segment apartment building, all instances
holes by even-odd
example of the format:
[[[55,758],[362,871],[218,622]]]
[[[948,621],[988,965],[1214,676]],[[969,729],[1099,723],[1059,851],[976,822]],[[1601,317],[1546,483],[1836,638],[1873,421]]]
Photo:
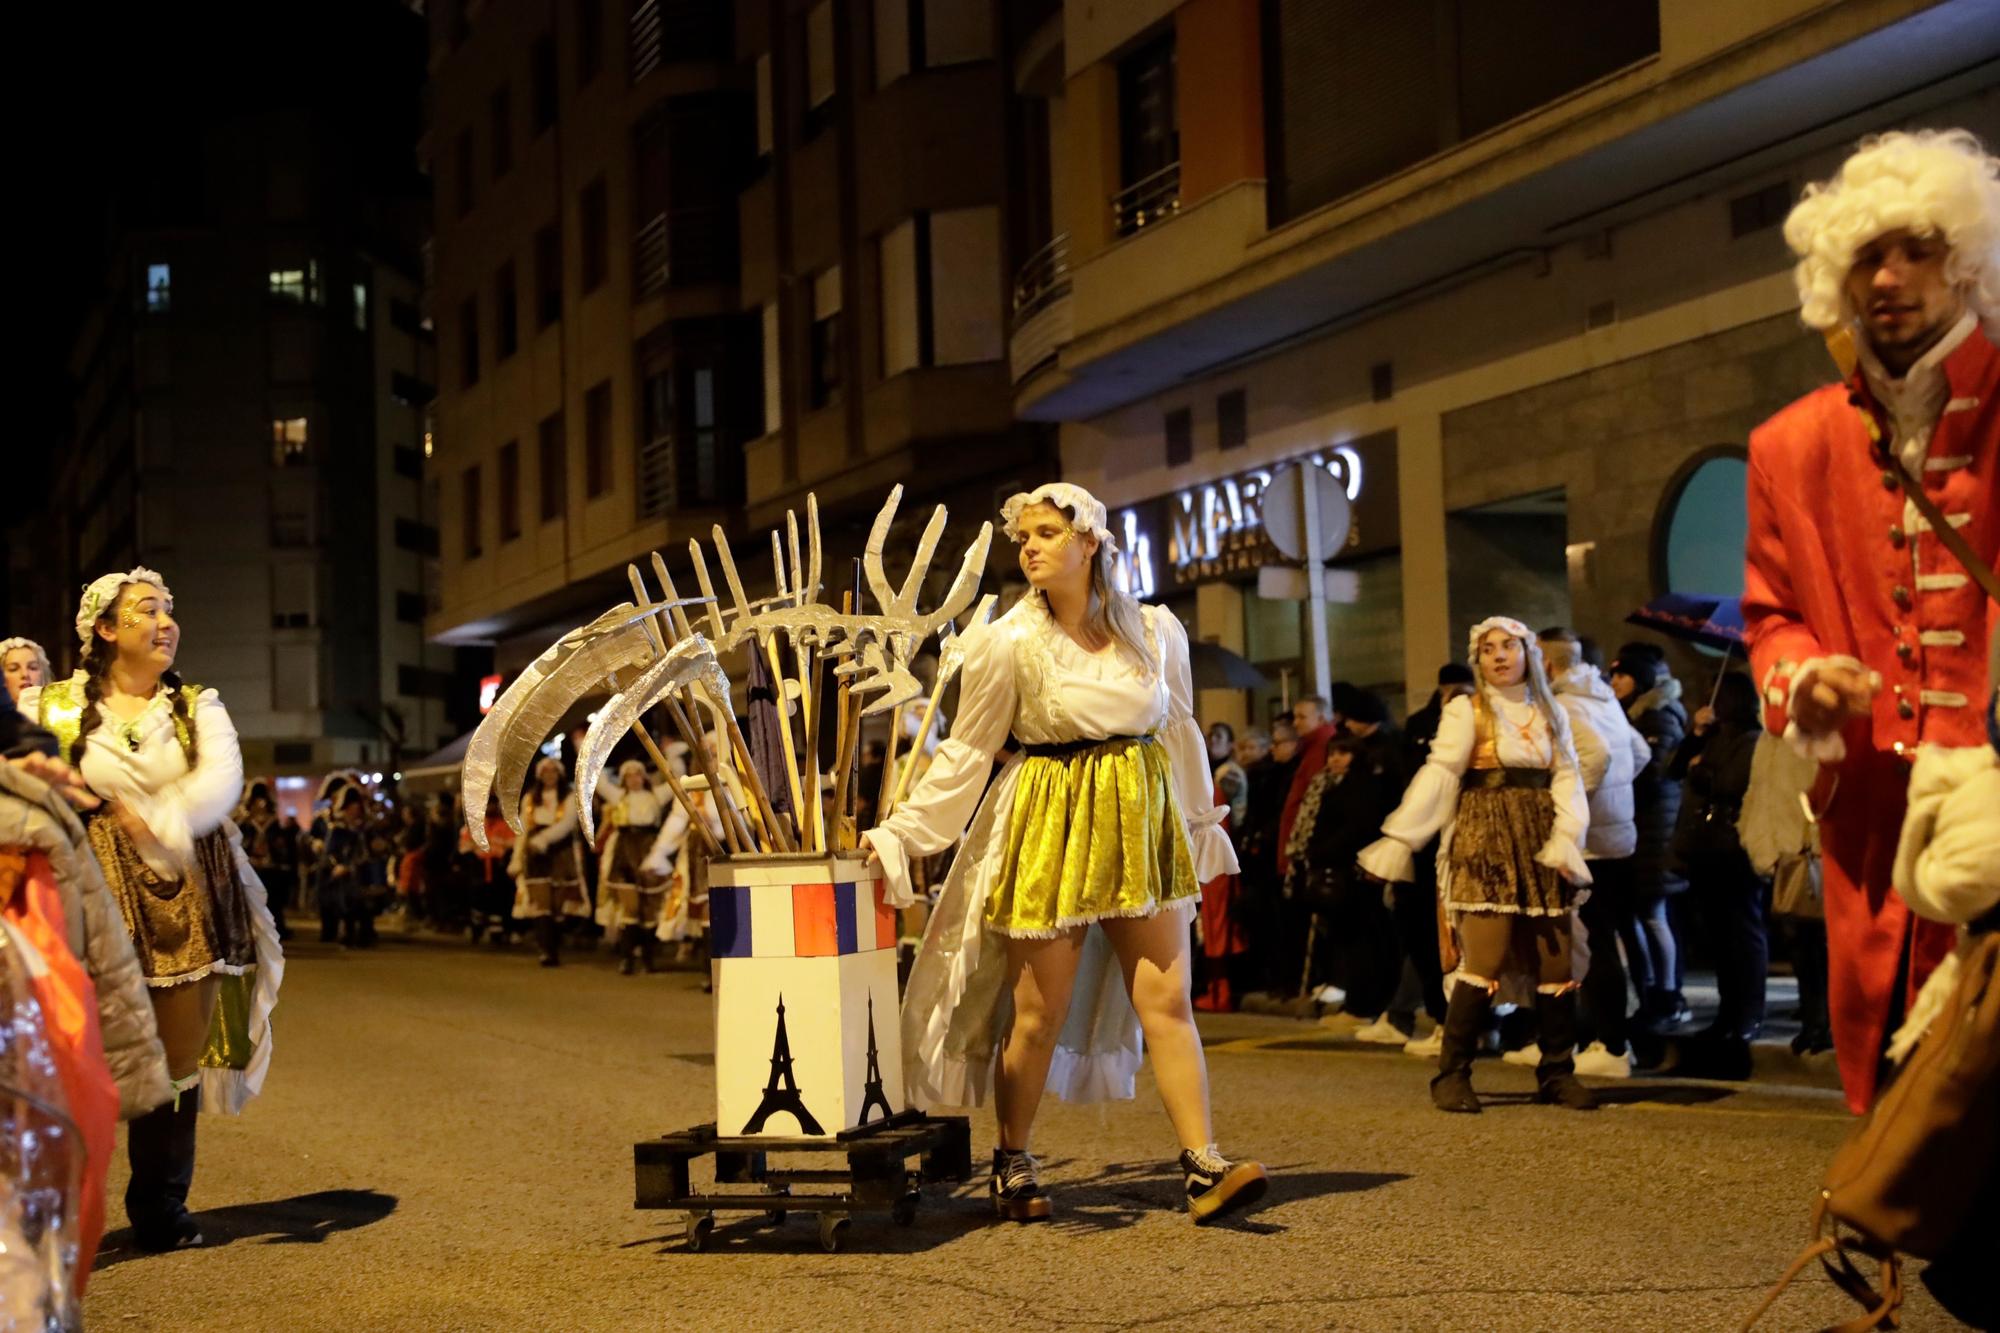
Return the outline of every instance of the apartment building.
[[[1014,83],[1044,104],[1039,247],[1020,256],[1009,351],[1018,414],[1058,425],[1063,472],[1109,502],[1142,590],[1176,608],[1196,634],[1258,661],[1275,682],[1268,691],[1206,693],[1203,715],[1243,721],[1310,674],[1301,603],[1257,596],[1258,570],[1283,562],[1264,532],[1257,498],[1276,470],[1296,461],[1327,469],[1351,497],[1343,600],[1330,607],[1332,675],[1421,703],[1440,663],[1463,657],[1466,627],[1492,612],[1575,626],[1616,646],[1627,614],[1660,592],[1740,593],[1744,442],[1757,422],[1832,374],[1823,348],[1799,325],[1780,224],[1803,183],[1827,174],[1859,136],[1891,127],[1961,125],[2000,141],[2000,22],[1981,0],[1586,3],[1373,5],[1360,0],[1146,0],[1112,6],[1071,0],[1017,45]]]

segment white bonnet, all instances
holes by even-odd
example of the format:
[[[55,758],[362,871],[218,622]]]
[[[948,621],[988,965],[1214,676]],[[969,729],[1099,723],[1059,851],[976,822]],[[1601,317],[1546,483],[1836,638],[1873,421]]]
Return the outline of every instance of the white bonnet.
[[[121,588],[129,583],[145,583],[159,588],[167,603],[167,610],[171,614],[174,599],[162,575],[141,565],[128,571],[106,574],[85,587],[74,625],[80,642],[87,646],[91,640],[93,626],[106,608],[114,602]]]
[[[1538,661],[1542,658],[1541,648],[1536,635],[1521,622],[1510,617],[1494,616],[1475,624],[1470,631],[1468,642],[1468,659],[1476,667],[1478,659],[1480,642],[1488,632],[1498,629],[1520,640],[1529,656]]]
[[[1104,504],[1082,487],[1066,482],[1054,482],[1042,485],[1029,492],[1017,493],[1007,500],[1001,510],[1005,533],[1011,539],[1019,543],[1018,517],[1024,509],[1037,504],[1047,504],[1073,513],[1072,529],[1080,535],[1091,535],[1107,550],[1117,552],[1118,546],[1108,527],[1108,514]]]

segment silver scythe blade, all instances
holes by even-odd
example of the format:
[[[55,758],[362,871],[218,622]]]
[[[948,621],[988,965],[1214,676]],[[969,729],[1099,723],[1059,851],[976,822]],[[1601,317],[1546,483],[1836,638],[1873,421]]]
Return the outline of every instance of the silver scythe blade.
[[[604,682],[613,672],[647,665],[657,655],[631,602],[625,602],[563,637],[531,665],[497,703],[468,745],[464,782],[468,823],[476,843],[482,840],[487,792],[498,796],[503,817],[517,833],[521,830],[520,798],[532,757],[553,728],[576,702]],[[472,827],[475,810],[481,826]]]
[[[703,678],[715,659],[709,643],[698,634],[678,642],[597,713],[579,750],[576,773],[577,806],[587,844],[595,844],[594,794],[613,748],[661,698]]]

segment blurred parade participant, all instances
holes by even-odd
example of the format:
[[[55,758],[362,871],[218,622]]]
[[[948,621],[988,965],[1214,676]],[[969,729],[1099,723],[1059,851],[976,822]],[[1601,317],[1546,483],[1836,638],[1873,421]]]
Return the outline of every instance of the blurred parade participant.
[[[522,803],[523,833],[515,843],[511,865],[517,884],[513,915],[518,920],[532,921],[543,967],[559,966],[561,934],[566,917],[589,918],[590,908],[583,874],[575,796],[560,760],[545,756],[535,764],[533,788],[524,795]]]
[[[692,958],[706,943],[708,927],[707,881],[703,840],[691,835],[691,817],[677,801],[667,812],[641,866],[642,878],[658,884],[664,892],[652,937],[678,945],[677,959]],[[686,783],[689,801],[719,845],[725,837],[719,807],[704,778],[696,777]],[[740,807],[748,803],[746,794],[734,784],[735,770],[726,763],[718,761],[716,738],[711,732],[702,738],[711,769],[722,778]],[[649,940],[646,957],[651,958]]]
[[[51,673],[49,661],[40,644],[26,638],[12,637],[0,641],[0,675],[10,699],[17,702],[26,690],[48,684]]]
[[[1185,629],[1173,615],[1120,592],[1104,506],[1081,487],[1057,482],[1008,499],[1002,514],[1032,590],[995,623],[968,629],[957,723],[922,784],[881,824],[862,835],[884,867],[892,902],[912,901],[909,858],[939,852],[965,834],[910,976],[904,1007],[905,1045],[913,1091],[919,1103],[973,1105],[995,1090],[999,1138],[988,1189],[997,1215],[1020,1222],[1050,1217],[1051,1205],[1028,1147],[1044,1091],[1074,1102],[1133,1096],[1142,1052],[1150,1048],[1154,1076],[1177,1137],[1188,1214],[1199,1224],[1262,1197],[1267,1181],[1262,1166],[1225,1160],[1213,1140],[1206,1064],[1191,1005],[1190,920],[1203,882],[1238,870],[1196,722]],[[1022,749],[989,784],[993,763],[1012,733]]]
[[[1591,881],[1580,849],[1589,817],[1568,720],[1550,689],[1537,641],[1519,621],[1495,616],[1472,627],[1469,654],[1481,680],[1473,696],[1447,704],[1424,766],[1381,831],[1384,836],[1360,854],[1361,869],[1392,884],[1414,879],[1414,854],[1442,831],[1440,951],[1453,976],[1432,1100],[1442,1111],[1481,1111],[1470,1077],[1474,1050],[1503,977],[1525,974],[1533,978],[1541,1036],[1536,1099],[1575,1109],[1592,1108],[1596,1098],[1574,1076],[1577,982],[1572,973],[1571,915],[1578,889]]]
[[[265,886],[275,924],[281,940],[290,939],[291,932],[285,920],[285,910],[290,905],[297,878],[298,851],[294,835],[277,816],[269,787],[261,780],[250,783],[240,826],[250,864]]]
[[[1750,436],[1745,621],[1767,727],[1839,772],[1821,827],[1831,1023],[1847,1102],[1858,1113],[1874,1101],[1886,1035],[1953,941],[1950,928],[1914,916],[1889,881],[1912,763],[1920,746],[1969,747],[1982,741],[1994,607],[1975,577],[2000,561],[2000,357],[1988,329],[2000,326],[2000,163],[1964,131],[1924,131],[1871,137],[1827,182],[1811,185],[1786,222],[1805,323],[1839,341],[1851,336],[1858,363],[1846,383],[1824,386],[1787,407]],[[1970,559],[1954,554],[1939,527],[1955,533]],[[1934,525],[1913,496],[1920,493],[1943,521]]]
[[[607,804],[600,833],[600,902],[597,920],[613,935],[621,975],[632,975],[643,961],[646,972],[654,971],[654,943],[665,886],[640,869],[658,835],[668,804],[649,782],[644,763],[630,758],[618,768],[619,788]]]
[[[228,817],[242,789],[242,761],[234,728],[216,692],[184,683],[174,669],[181,638],[171,594],[158,573],[141,568],[104,576],[86,588],[76,619],[84,667],[70,679],[23,693],[22,704],[59,738],[65,755],[106,805],[89,823],[89,841],[119,906],[147,984],[177,1098],[132,1122],[128,1145],[131,1171],[125,1206],[139,1245],[158,1251],[202,1242],[201,1229],[185,1208],[194,1168],[197,1110],[235,1114],[261,1090],[271,1054],[269,1018],[282,979],[283,958],[265,895]]]
[[[376,941],[368,895],[369,885],[377,869],[369,847],[368,798],[358,786],[343,786],[335,796],[333,820],[322,841],[317,866],[322,923],[332,922],[337,933],[332,937],[344,946],[352,948],[371,947]],[[328,939],[323,925],[322,939]]]
[[[518,927],[511,912],[517,894],[513,869],[516,836],[502,814],[497,797],[489,797],[485,823],[487,851],[479,852],[462,822],[457,830],[457,851],[461,864],[467,866],[469,935],[475,945],[491,931],[491,943],[498,948],[510,944]]]

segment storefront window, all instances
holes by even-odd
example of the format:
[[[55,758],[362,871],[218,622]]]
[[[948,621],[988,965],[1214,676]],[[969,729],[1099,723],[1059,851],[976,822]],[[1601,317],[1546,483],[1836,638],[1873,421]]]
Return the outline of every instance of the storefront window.
[[[1739,597],[1743,591],[1744,554],[1747,538],[1747,455],[1737,446],[1719,446],[1692,459],[1667,489],[1655,524],[1653,573],[1656,592]]]

